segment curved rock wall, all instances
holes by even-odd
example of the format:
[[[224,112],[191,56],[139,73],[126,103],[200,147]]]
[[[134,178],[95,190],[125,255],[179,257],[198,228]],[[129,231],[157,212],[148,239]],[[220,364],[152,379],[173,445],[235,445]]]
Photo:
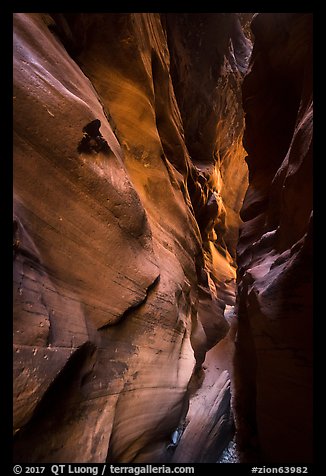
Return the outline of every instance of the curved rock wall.
[[[14,450],[16,462],[118,462],[191,461],[199,455],[187,452],[199,423],[202,434],[212,431],[214,435],[208,445],[205,439],[195,442],[202,461],[216,460],[231,432],[229,376],[210,356],[202,369],[207,349],[216,354],[216,345],[230,329],[223,315],[226,303],[234,304],[235,276],[235,247],[239,222],[238,214],[247,184],[242,145],[243,115],[239,100],[240,83],[251,46],[243,35],[237,14],[181,15],[135,14],[14,14]],[[213,407],[205,408],[203,395],[189,403],[192,394],[202,385]],[[182,435],[178,456],[169,445],[175,429]],[[192,132],[198,126],[199,140]],[[179,62],[180,54],[188,63]]]
[[[251,23],[255,40],[251,63],[243,85],[243,96],[246,126],[243,142],[248,153],[249,185],[241,212],[243,222],[238,248],[238,315],[239,323],[236,347],[236,409],[239,444],[246,460],[252,461],[308,463],[312,457],[312,154],[312,14],[285,14],[258,14]]]

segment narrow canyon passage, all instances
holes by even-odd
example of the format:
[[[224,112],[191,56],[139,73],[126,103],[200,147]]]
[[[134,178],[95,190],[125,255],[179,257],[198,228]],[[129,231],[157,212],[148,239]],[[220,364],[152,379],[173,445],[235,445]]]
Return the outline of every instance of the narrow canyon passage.
[[[312,14],[293,13],[73,13],[57,14],[15,13],[14,18],[14,300],[14,462],[216,463],[231,439],[235,438],[239,462],[309,463],[312,459]]]

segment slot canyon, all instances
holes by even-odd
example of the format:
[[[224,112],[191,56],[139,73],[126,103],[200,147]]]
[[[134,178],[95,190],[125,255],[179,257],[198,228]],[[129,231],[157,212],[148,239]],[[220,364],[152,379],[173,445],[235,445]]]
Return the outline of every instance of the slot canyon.
[[[312,188],[312,13],[14,13],[13,18],[13,368],[13,459],[19,463],[217,463],[231,443],[236,449],[235,463],[311,463],[313,459],[312,418]]]

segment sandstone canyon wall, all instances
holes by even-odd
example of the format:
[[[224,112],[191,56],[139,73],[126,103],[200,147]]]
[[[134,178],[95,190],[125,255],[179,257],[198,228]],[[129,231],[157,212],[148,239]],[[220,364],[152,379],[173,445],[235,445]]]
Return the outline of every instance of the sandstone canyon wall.
[[[55,462],[176,463],[215,462],[236,429],[242,461],[307,462],[311,460],[312,357],[311,290],[312,232],[312,31],[310,14],[256,14],[248,32],[252,14],[222,13],[108,13],[14,14],[14,457],[16,462]]]
[[[243,223],[238,246],[238,330],[235,361],[236,409],[239,445],[249,461],[282,462],[310,462],[312,458],[312,205],[312,14],[258,14],[251,25],[255,40],[249,71],[243,83],[243,99],[246,121],[244,144],[248,154],[249,186],[241,213]]]
[[[241,142],[244,124],[239,91],[252,45],[243,34],[239,14],[21,14],[14,14],[14,430],[14,457],[17,462],[200,462],[215,461],[234,431],[230,408],[230,382],[227,366],[218,366],[214,357],[230,328],[224,314],[225,305],[234,306],[236,269],[235,256],[241,204],[247,187],[247,169]],[[184,433],[176,450],[169,445],[174,432]]]

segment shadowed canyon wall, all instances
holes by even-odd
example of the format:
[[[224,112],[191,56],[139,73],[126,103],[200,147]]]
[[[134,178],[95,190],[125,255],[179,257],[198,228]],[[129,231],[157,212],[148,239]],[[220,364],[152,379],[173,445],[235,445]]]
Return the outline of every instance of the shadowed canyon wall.
[[[255,44],[249,72],[245,78],[252,46],[247,28],[253,14],[220,13],[202,14],[131,13],[119,14],[18,14],[14,15],[14,457],[16,462],[215,462],[234,433],[230,375],[239,396],[234,401],[239,444],[244,459],[253,457],[275,460],[281,455],[272,449],[279,432],[297,439],[295,423],[308,427],[311,418],[307,411],[296,423],[293,417],[309,404],[309,284],[311,184],[309,159],[311,131],[308,15],[262,14],[255,17],[253,25]],[[246,119],[245,146],[248,154],[249,182],[242,139],[245,125],[241,93],[242,81]],[[239,286],[237,304],[239,327],[233,310],[236,298],[236,278]],[[270,386],[283,386],[274,398]],[[289,435],[281,424],[288,424],[294,433]],[[235,371],[231,364],[236,341]],[[297,448],[302,452],[302,437]]]
[[[236,410],[240,444],[248,459],[257,461],[257,457],[269,462],[310,462],[312,458],[312,215],[312,14],[260,14],[253,19],[252,28],[255,39],[251,63],[243,84],[243,99],[246,121],[244,144],[248,153],[249,185],[241,212],[243,222],[238,247],[238,326],[236,361]]]

